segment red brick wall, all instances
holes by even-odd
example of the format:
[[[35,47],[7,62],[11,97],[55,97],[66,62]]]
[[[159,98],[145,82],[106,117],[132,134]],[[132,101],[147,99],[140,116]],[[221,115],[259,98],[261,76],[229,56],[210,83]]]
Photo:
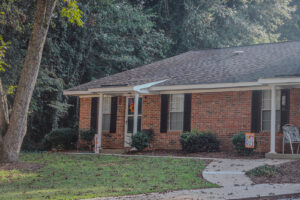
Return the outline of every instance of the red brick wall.
[[[79,128],[83,130],[88,130],[90,129],[91,113],[91,98],[80,98],[80,103],[79,120]]]
[[[290,124],[296,125],[296,126],[300,127],[300,89],[291,89],[290,92]],[[262,132],[257,135],[258,144],[257,151],[264,152],[269,152],[270,150],[270,133],[268,132]],[[277,131],[276,136],[276,152],[278,153],[282,152],[282,140],[283,134]],[[285,152],[290,152],[290,147],[286,143],[285,148]]]
[[[222,141],[221,149],[228,150],[232,148],[231,141],[233,134],[243,131],[249,131],[251,128],[251,101],[252,93],[250,92],[231,92],[215,93],[193,94],[192,98],[191,129],[196,129],[200,131],[206,131],[211,130],[216,132]],[[179,140],[179,136],[182,132],[174,132],[160,133],[160,98],[159,94],[154,96],[147,96],[143,98],[143,108],[142,129],[153,129],[155,133],[153,147],[155,149],[182,149]]]
[[[125,113],[125,109],[126,97],[118,97],[117,121],[116,133],[110,133],[107,131],[103,131],[102,134],[102,147],[105,148],[123,148],[124,146],[124,133]],[[91,104],[92,98],[80,98],[80,105],[79,124],[79,128],[85,130],[89,130],[90,128],[91,114]],[[79,141],[79,148],[85,146],[86,144],[85,142],[81,141]]]
[[[196,129],[200,131],[212,131],[216,132],[218,136],[221,141],[221,150],[231,150],[232,146],[231,139],[233,135],[242,131],[251,131],[251,104],[252,94],[251,90],[246,92],[224,92],[214,93],[192,94],[192,115],[191,130]]]
[[[251,131],[251,109],[252,91],[241,91],[239,92],[228,92],[210,93],[192,94],[191,130],[196,129],[200,131],[207,131],[211,130],[216,132],[221,141],[221,150],[232,150],[232,146],[231,139],[233,135],[242,131]],[[174,132],[160,133],[160,118],[161,100],[160,95],[149,95],[143,97],[143,104],[142,129],[153,129],[154,133],[154,141],[152,144],[152,149],[181,149],[179,138],[180,132]],[[118,97],[117,125],[117,129],[116,133],[103,132],[102,140],[104,148],[124,148],[125,117],[126,97]],[[300,126],[300,89],[291,89],[290,106],[290,123]],[[79,126],[83,129],[89,129],[90,125],[90,120],[91,98],[80,98],[80,117]],[[257,151],[264,152],[268,152],[270,148],[270,133],[267,132],[257,134],[258,146]],[[281,152],[282,133],[276,133],[276,151]]]
[[[152,144],[152,148],[155,149],[181,149],[179,138],[180,132],[173,132],[161,133],[160,130],[160,126],[161,104],[161,99],[160,95],[150,95],[152,96],[147,96],[143,97],[143,105],[142,112],[143,110],[142,123],[142,129],[153,129],[154,133],[154,140]]]
[[[300,127],[300,89],[291,89],[290,92],[290,124],[296,125],[296,126]]]
[[[118,97],[117,119],[116,132],[116,133],[103,132],[102,137],[102,147],[104,148],[119,149],[124,147],[124,135],[125,129],[125,111],[126,101],[126,97]]]

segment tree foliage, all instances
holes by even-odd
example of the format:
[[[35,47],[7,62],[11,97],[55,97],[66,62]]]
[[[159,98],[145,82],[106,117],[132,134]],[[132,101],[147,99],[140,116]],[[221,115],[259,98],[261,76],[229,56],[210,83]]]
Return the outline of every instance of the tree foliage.
[[[165,57],[171,42],[164,34],[164,32],[155,28],[155,24],[152,21],[153,15],[144,13],[142,7],[134,7],[128,3],[111,0],[107,0],[89,1],[87,0],[78,2],[78,8],[82,13],[82,22],[83,26],[79,28],[75,26],[68,24],[68,18],[63,18],[62,15],[63,8],[67,6],[65,1],[59,1],[53,15],[44,50],[40,71],[30,107],[28,123],[28,131],[23,147],[28,150],[41,149],[41,142],[46,134],[55,129],[61,127],[77,127],[77,111],[78,100],[75,98],[68,98],[62,94],[63,90],[91,80],[146,64]],[[26,50],[33,19],[34,9],[26,9],[22,10],[22,6],[19,8],[27,19],[24,23],[19,23],[20,28],[11,28],[9,22],[0,26],[0,34],[6,35],[6,38],[12,42],[11,46],[7,53],[7,63],[12,67],[4,74],[0,74],[7,89],[11,85],[17,85],[18,78],[20,73]],[[11,109],[14,94],[8,96]]]
[[[186,0],[182,1],[162,0],[154,0],[142,1],[132,0],[132,4],[144,5],[146,12],[153,12],[158,16],[156,20],[158,26],[163,27],[174,42],[171,54],[176,54],[190,50],[208,48],[215,48],[244,45],[260,43],[279,42],[280,33],[277,29],[291,19],[291,14],[296,9],[290,4],[292,0],[281,1],[275,0],[253,0],[249,1],[241,0],[212,0],[208,1],[202,0]]]
[[[5,42],[4,43],[3,37],[4,36],[0,35],[0,73],[1,71],[3,72],[6,70],[4,69],[8,67],[8,66],[6,62],[4,60],[5,55],[7,47],[8,47],[9,43]]]

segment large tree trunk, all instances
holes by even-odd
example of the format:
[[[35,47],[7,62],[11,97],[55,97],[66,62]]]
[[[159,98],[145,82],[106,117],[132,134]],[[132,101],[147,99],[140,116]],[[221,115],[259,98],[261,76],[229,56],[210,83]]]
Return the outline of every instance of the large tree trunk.
[[[37,0],[37,5],[35,17],[34,25],[31,37],[29,43],[23,67],[17,90],[10,118],[10,122],[7,130],[2,140],[2,147],[0,150],[0,162],[14,162],[18,161],[19,154],[22,142],[25,135],[26,134],[27,118],[28,111],[32,95],[37,78],[41,61],[43,49],[47,34],[51,17],[56,4],[56,0]]]
[[[0,80],[0,149],[2,148],[3,138],[4,135],[7,130],[7,129],[9,122],[8,108],[6,95],[4,91],[3,90],[1,79]]]

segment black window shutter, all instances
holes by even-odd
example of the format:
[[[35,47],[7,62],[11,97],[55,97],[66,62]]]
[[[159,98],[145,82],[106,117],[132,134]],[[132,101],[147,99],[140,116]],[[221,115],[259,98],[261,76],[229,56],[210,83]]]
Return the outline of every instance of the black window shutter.
[[[112,97],[111,100],[111,111],[110,126],[110,133],[115,133],[116,131],[117,114],[117,103],[118,97]]]
[[[184,97],[184,118],[183,131],[188,132],[190,131],[191,127],[191,100],[192,95],[190,94],[185,94]]]
[[[261,110],[262,92],[260,91],[253,91],[252,94],[252,105],[251,122],[251,132],[257,133],[260,132],[261,128]]]
[[[98,118],[98,106],[99,98],[95,97],[92,98],[91,111],[91,115],[90,128],[91,130],[95,130],[95,131],[97,130]]]
[[[165,133],[167,132],[168,122],[168,107],[169,95],[165,94],[161,95],[161,112],[160,127],[160,131],[161,133]]]
[[[289,118],[290,102],[290,90],[288,89],[282,89],[281,92],[281,127],[285,125],[285,124],[289,124]]]

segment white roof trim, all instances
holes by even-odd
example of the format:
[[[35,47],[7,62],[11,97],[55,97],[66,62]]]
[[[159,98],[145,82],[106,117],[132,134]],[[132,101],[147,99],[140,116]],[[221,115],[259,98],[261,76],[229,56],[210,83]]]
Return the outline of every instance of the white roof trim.
[[[158,91],[175,90],[183,90],[202,89],[211,89],[226,88],[245,87],[261,86],[263,84],[256,82],[241,82],[237,83],[226,83],[210,84],[184,85],[163,86],[155,86],[150,88],[150,91]]]
[[[108,92],[132,92],[133,90],[133,86],[118,87],[114,87],[113,86],[109,87],[97,88],[88,89],[89,92],[95,92],[99,93]]]
[[[70,91],[64,90],[63,93],[63,95],[72,96],[86,95],[93,94],[91,92],[87,91]]]
[[[266,88],[266,86],[274,85],[281,86],[291,86],[295,87],[296,85],[300,85],[300,77],[289,77],[285,78],[272,78],[260,79],[256,82],[247,82],[227,83],[205,84],[183,85],[159,86],[155,86],[168,80],[157,81],[135,86],[117,87],[93,88],[86,91],[64,91],[63,94],[66,95],[74,96],[93,95],[99,93],[121,93],[136,92],[144,94],[152,94],[163,93],[167,91],[172,92],[172,91],[199,90],[207,91],[216,90],[226,89],[231,90],[235,88],[248,88],[251,90],[252,87],[259,88]]]
[[[284,84],[295,83],[299,83],[300,85],[300,77],[286,77],[284,78],[270,78],[260,79],[259,78],[258,83],[265,84]]]

